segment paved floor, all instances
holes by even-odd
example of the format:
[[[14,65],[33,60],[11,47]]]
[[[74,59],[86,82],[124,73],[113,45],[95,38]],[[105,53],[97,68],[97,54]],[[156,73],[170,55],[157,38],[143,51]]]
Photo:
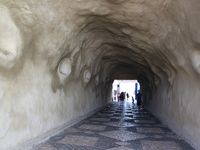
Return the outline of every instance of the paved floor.
[[[186,142],[176,135],[166,127],[162,124],[153,116],[146,110],[142,110],[138,111],[138,109],[130,103],[124,103],[116,103],[110,104],[105,108],[91,117],[87,119],[82,121],[59,134],[51,138],[45,143],[39,145],[34,148],[34,150],[194,150]]]

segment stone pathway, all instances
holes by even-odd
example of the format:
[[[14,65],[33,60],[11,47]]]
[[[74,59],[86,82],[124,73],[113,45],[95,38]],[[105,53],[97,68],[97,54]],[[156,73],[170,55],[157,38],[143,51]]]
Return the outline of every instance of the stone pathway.
[[[50,138],[47,142],[37,146],[32,150],[195,150],[183,140],[172,132],[146,110],[142,110],[138,111],[138,109],[130,103],[122,103],[116,103],[110,104],[105,108],[91,117],[87,119],[82,121],[59,134],[55,136]]]

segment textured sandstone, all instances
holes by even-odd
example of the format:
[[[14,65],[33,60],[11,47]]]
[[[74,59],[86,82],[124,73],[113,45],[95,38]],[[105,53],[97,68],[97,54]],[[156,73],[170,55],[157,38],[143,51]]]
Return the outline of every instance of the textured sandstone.
[[[200,34],[199,30],[200,22],[200,6],[198,0],[103,0],[99,1],[89,0],[36,0],[32,1],[26,0],[0,0],[0,115],[0,149],[7,149],[34,138],[90,112],[106,104],[110,99],[111,84],[115,78],[128,79],[138,79],[142,85],[143,98],[147,107],[164,122],[198,149],[200,149],[200,103],[199,99],[200,95]]]

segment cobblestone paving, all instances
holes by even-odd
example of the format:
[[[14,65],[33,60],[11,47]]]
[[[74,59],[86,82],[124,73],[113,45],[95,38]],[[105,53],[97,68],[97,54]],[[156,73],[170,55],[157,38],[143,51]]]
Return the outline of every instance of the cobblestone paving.
[[[120,103],[115,102],[115,103],[110,104],[101,111],[97,113],[89,118],[80,122],[72,127],[67,129],[55,136],[51,137],[48,141],[37,146],[32,149],[34,150],[193,150],[193,148],[183,140],[166,127],[158,120],[145,109],[139,110],[133,105],[130,103],[118,102]]]

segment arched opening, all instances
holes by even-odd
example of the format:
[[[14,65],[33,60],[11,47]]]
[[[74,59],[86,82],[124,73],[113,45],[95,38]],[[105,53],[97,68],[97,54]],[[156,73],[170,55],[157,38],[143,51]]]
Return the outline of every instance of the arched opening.
[[[112,85],[112,101],[117,102],[121,100],[124,100],[128,102],[132,102],[132,103],[136,104],[136,95],[140,89],[140,85],[138,81],[136,80],[121,80],[117,79],[119,80],[114,80],[113,84]],[[125,97],[123,98],[125,99],[120,99],[120,95],[123,91]]]

